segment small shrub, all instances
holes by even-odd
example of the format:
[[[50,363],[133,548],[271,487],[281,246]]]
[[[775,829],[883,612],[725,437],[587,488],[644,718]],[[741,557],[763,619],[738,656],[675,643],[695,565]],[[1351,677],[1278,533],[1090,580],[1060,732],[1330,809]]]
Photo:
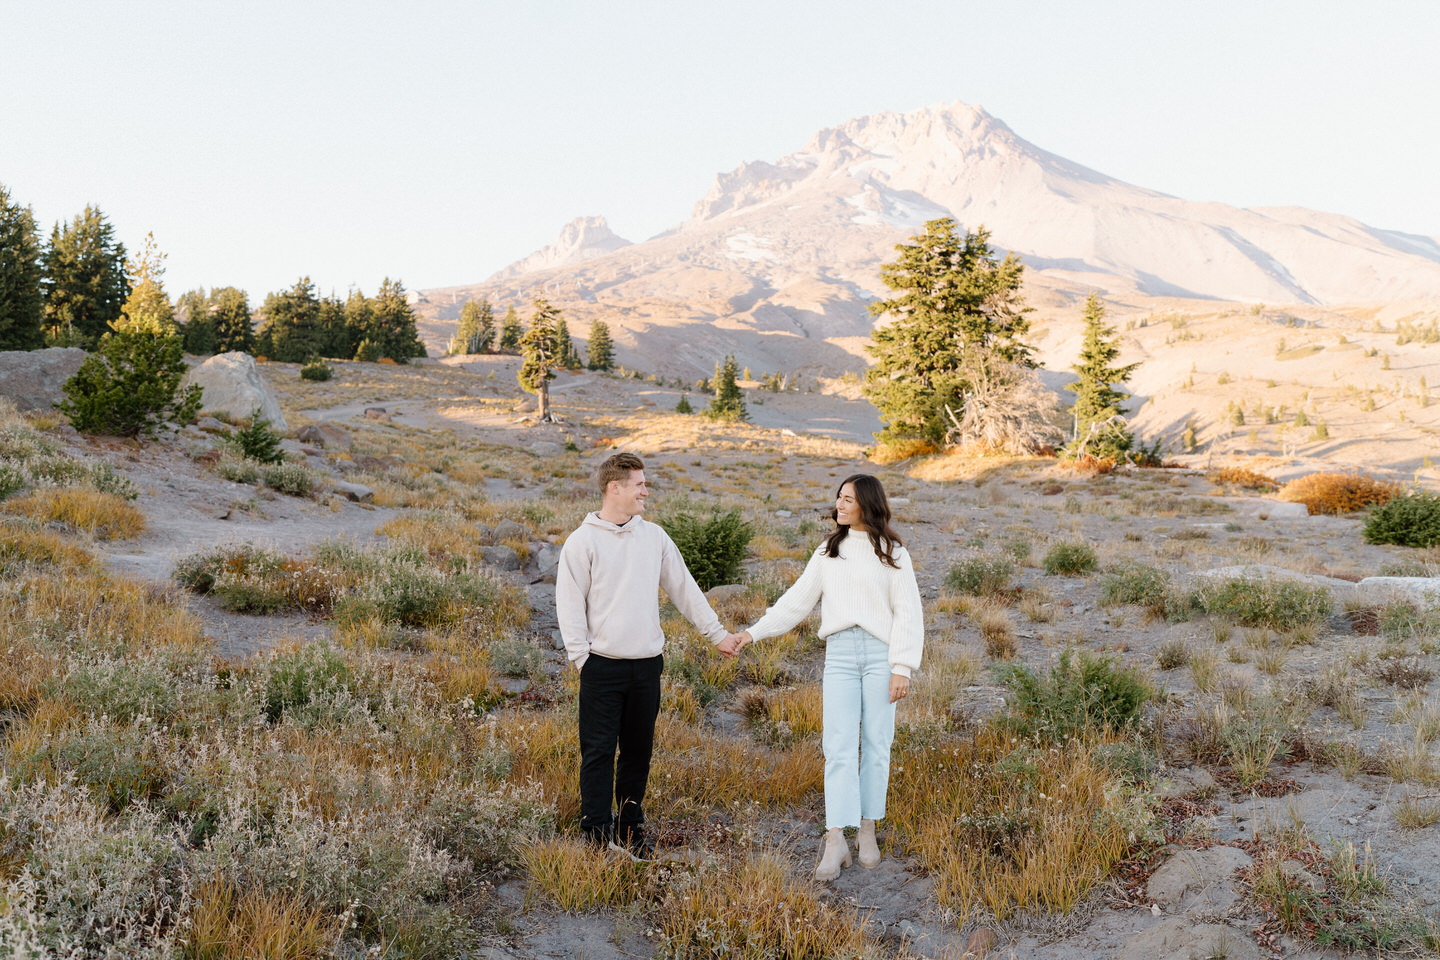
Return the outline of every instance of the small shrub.
[[[945,585],[952,590],[969,595],[990,597],[1005,592],[1010,587],[1014,571],[1014,565],[1006,558],[980,555],[965,558],[952,566],[946,576]]]
[[[1268,491],[1278,489],[1281,484],[1273,478],[1258,472],[1243,468],[1233,467],[1225,467],[1207,473],[1207,479],[1215,485],[1225,487],[1235,487],[1260,491]]]
[[[333,369],[324,359],[315,358],[303,365],[300,370],[300,377],[305,380],[321,382],[330,380],[333,375]]]
[[[1134,667],[1120,667],[1114,658],[1093,656],[1083,651],[1076,657],[1073,649],[1066,649],[1046,679],[1024,665],[1012,665],[1001,670],[1000,679],[1013,693],[1007,708],[1007,721],[1021,734],[1058,744],[1091,731],[1118,731],[1138,722],[1141,709],[1153,693],[1149,684]]]
[[[1311,514],[1337,515],[1356,512],[1369,506],[1387,503],[1401,491],[1398,485],[1358,474],[1344,473],[1314,473],[1293,480],[1282,487],[1277,495],[1280,500],[1305,504]]]
[[[1190,662],[1191,657],[1188,642],[1178,639],[1174,639],[1163,642],[1156,654],[1157,665],[1163,670],[1170,670],[1184,666]]]
[[[315,474],[303,465],[296,463],[279,463],[268,467],[262,471],[262,477],[266,486],[286,494],[298,497],[309,497],[317,485]]]
[[[716,508],[706,520],[689,512],[681,511],[659,520],[659,524],[674,541],[691,573],[703,591],[715,586],[736,582],[741,572],[741,564],[754,531],[751,525],[743,520],[736,509],[722,513]]]
[[[993,659],[1008,660],[1014,657],[1018,651],[1015,632],[1011,618],[1003,608],[988,607],[980,613],[977,619],[979,629],[988,655]]]
[[[261,471],[260,465],[253,461],[235,455],[227,451],[223,451],[214,468],[216,474],[225,479],[235,483],[250,484],[254,483],[260,479]]]
[[[1099,564],[1095,552],[1088,544],[1081,542],[1061,542],[1053,545],[1046,554],[1043,565],[1046,574],[1071,576],[1084,575],[1094,571]]]
[[[544,653],[533,644],[520,640],[505,639],[493,642],[489,647],[490,662],[494,669],[503,675],[519,677],[531,675],[540,668],[544,661]]]
[[[1168,573],[1162,569],[1138,562],[1128,562],[1104,574],[1101,586],[1100,604],[1104,606],[1123,605],[1140,605],[1151,607],[1162,604],[1171,581]]]
[[[248,424],[237,429],[230,434],[228,440],[244,458],[263,464],[278,464],[283,462],[284,454],[281,448],[281,438],[271,427],[269,421],[261,417],[257,408]]]
[[[122,539],[135,536],[144,531],[146,522],[142,512],[119,496],[83,488],[66,487],[46,489],[5,501],[5,512],[31,517],[42,522],[57,522],[102,540]]]
[[[1413,490],[1394,497],[1370,510],[1363,523],[1362,534],[1366,542],[1374,544],[1390,544],[1412,547],[1429,547],[1440,543],[1440,493],[1421,490]]]
[[[680,399],[675,407],[675,412],[682,414],[690,414],[694,412],[693,406],[688,399],[688,395],[682,391]]]
[[[1400,688],[1415,690],[1424,689],[1433,677],[1433,671],[1417,659],[1382,659],[1370,671],[1376,679]]]
[[[1196,608],[1210,615],[1228,617],[1246,626],[1263,627],[1284,631],[1300,625],[1317,623],[1327,618],[1333,610],[1333,600],[1325,587],[1290,581],[1275,581],[1241,577],[1205,584],[1191,594],[1190,600]]]
[[[201,403],[201,386],[193,384],[182,391],[179,385],[187,369],[183,357],[183,341],[179,334],[157,334],[142,330],[105,333],[96,352],[87,356],[79,371],[62,385],[67,399],[57,405],[79,432],[105,433],[123,436],[152,435],[166,421],[187,422],[195,417]]]

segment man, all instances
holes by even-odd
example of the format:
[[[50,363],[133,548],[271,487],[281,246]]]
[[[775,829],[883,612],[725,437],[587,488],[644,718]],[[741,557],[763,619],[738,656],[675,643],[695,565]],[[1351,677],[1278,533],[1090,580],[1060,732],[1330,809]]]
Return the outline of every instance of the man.
[[[648,857],[652,848],[643,833],[643,804],[660,701],[664,638],[660,624],[658,591],[661,587],[683,615],[728,656],[733,656],[738,641],[724,630],[666,531],[641,518],[649,491],[642,461],[632,453],[620,453],[607,458],[597,469],[596,482],[602,495],[601,510],[589,514],[563,545],[556,575],[557,617],[569,659],[580,672],[579,715],[581,826],[586,838],[599,847],[618,847],[638,857]],[[612,790],[618,816],[612,808]]]

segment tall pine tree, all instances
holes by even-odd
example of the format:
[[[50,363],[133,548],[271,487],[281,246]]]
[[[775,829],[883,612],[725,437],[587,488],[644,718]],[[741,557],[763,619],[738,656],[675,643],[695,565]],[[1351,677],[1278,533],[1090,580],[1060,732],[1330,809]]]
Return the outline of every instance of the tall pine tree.
[[[479,301],[469,300],[463,305],[457,331],[450,344],[448,352],[452,354],[473,354],[490,353],[494,343],[496,331],[493,309],[488,300],[483,298]]]
[[[513,304],[508,307],[500,329],[499,342],[499,352],[513,352],[518,349],[523,334],[523,330],[517,313]]]
[[[113,325],[115,330],[144,331],[157,335],[179,334],[173,307],[163,287],[164,263],[166,255],[159,250],[152,233],[148,233],[143,247],[126,265],[132,289],[123,306],[120,320]]]
[[[258,337],[257,352],[271,360],[292,363],[304,363],[313,357],[322,356],[326,332],[320,327],[320,302],[313,283],[307,275],[299,279],[290,290],[268,294],[261,309],[263,319]]]
[[[567,322],[561,315],[555,322],[555,337],[556,347],[559,359],[559,366],[568,370],[575,370],[583,367],[583,362],[569,332]]]
[[[1077,394],[1073,410],[1074,432],[1067,451],[1074,457],[1084,453],[1103,459],[1123,459],[1133,446],[1133,433],[1114,418],[1123,419],[1123,406],[1129,395],[1113,386],[1127,382],[1139,364],[1115,365],[1121,349],[1114,328],[1105,324],[1104,305],[1093,291],[1087,299],[1084,313],[1085,327],[1079,362],[1071,367],[1080,378],[1065,388]]]
[[[255,338],[252,316],[246,292],[232,286],[211,290],[212,310],[216,341],[215,348],[217,353],[236,351],[253,353],[255,349]]]
[[[555,377],[554,369],[560,365],[561,355],[558,331],[564,322],[559,310],[542,298],[534,301],[535,312],[529,329],[519,341],[524,362],[516,378],[523,390],[537,394],[539,419],[543,422],[554,422],[555,418],[550,408],[549,393],[549,381]]]
[[[88,206],[67,225],[55,224],[44,258],[44,322],[47,337],[57,345],[91,346],[118,321],[130,292],[125,246],[115,239],[113,228],[99,208]]]
[[[208,356],[218,352],[213,309],[214,299],[201,287],[181,295],[177,298],[175,306],[176,319],[182,332],[185,353]]]
[[[733,354],[727,356],[723,364],[717,364],[714,381],[715,392],[705,413],[708,418],[719,420],[748,420],[748,413],[741,390],[737,382],[738,368]]]
[[[426,350],[418,336],[415,313],[408,301],[403,283],[398,280],[393,281],[386,277],[374,299],[374,324],[369,338],[379,345],[382,355],[400,363],[406,363],[412,358],[426,356]]]
[[[589,361],[588,366],[589,370],[606,371],[611,370],[614,365],[614,351],[613,344],[608,326],[604,321],[598,320],[591,325],[588,347]]]
[[[44,346],[42,327],[42,253],[33,213],[29,207],[22,207],[12,199],[8,190],[0,184],[0,350],[30,350]]]
[[[869,305],[873,316],[890,315],[892,322],[875,330],[867,349],[877,362],[866,374],[864,391],[886,422],[879,440],[917,439],[937,444],[943,442],[955,418],[959,418],[975,381],[991,381],[996,363],[1032,367],[1031,350],[1022,340],[1029,327],[1020,291],[1023,265],[1013,254],[997,261],[988,243],[989,233],[983,227],[960,238],[954,220],[948,217],[926,222],[924,232],[897,246],[898,259],[881,267],[881,278],[897,296]]]

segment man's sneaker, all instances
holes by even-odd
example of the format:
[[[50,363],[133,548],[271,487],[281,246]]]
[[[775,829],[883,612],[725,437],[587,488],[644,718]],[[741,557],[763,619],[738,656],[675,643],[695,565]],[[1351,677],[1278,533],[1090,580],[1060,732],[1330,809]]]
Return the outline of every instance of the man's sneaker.
[[[587,844],[596,849],[603,850],[615,847],[615,828],[613,823],[601,827],[587,828],[582,829],[582,833]]]
[[[655,857],[654,845],[646,838],[642,824],[619,824],[616,841],[611,843],[611,848],[626,853],[636,862],[652,861]]]

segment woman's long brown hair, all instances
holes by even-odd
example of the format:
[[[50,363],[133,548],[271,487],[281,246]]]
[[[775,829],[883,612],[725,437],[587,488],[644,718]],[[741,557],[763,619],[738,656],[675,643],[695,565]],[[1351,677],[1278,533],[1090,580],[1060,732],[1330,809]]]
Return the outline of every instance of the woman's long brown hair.
[[[843,480],[837,489],[837,499],[845,484],[852,484],[863,524],[867,531],[876,556],[885,564],[898,569],[898,564],[894,555],[895,548],[902,546],[902,541],[890,525],[891,513],[887,498],[881,482],[874,476],[867,474],[855,474]],[[827,556],[833,558],[838,557],[841,542],[848,536],[851,528],[847,525],[838,525],[836,530],[826,538],[824,548]],[[832,520],[838,521],[837,511],[832,507],[830,514]]]

